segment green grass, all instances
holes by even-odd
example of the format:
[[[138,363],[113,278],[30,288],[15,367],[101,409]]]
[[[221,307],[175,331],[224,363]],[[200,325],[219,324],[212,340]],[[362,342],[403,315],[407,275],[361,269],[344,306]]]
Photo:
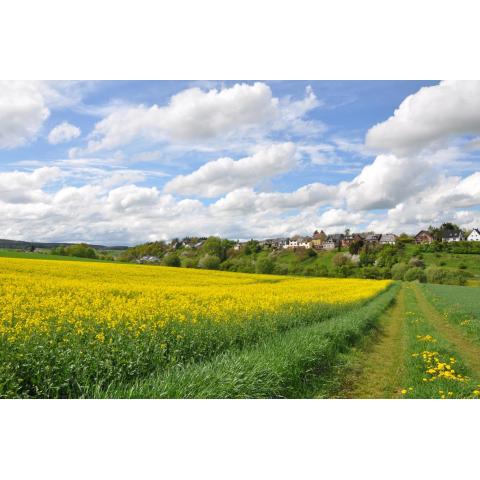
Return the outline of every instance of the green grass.
[[[424,292],[431,303],[441,312],[445,319],[456,325],[469,337],[480,344],[480,295],[478,290],[467,287],[442,285],[427,284],[422,286]]]
[[[113,383],[106,389],[89,391],[86,396],[106,398],[292,398],[314,396],[329,396],[332,386],[332,374],[338,365],[341,355],[354,345],[362,341],[366,333],[373,329],[381,315],[393,300],[398,289],[398,285],[394,285],[389,289],[362,306],[336,317],[310,325],[291,329],[283,333],[267,337],[257,344],[237,351],[229,351],[217,356],[210,361],[179,367],[175,367],[135,382],[130,385]]]
[[[477,276],[480,276],[480,254],[461,254],[445,252],[439,252],[435,253],[431,252],[425,252],[421,254],[426,266],[435,266],[453,269],[458,269],[463,266],[465,266],[465,271]],[[406,245],[405,253],[408,257],[413,255],[416,249],[416,245]]]
[[[474,372],[469,369],[462,358],[462,351],[446,337],[444,337],[419,302],[415,290],[417,286],[407,285],[405,295],[406,347],[405,372],[402,385],[398,386],[398,395],[407,398],[473,398],[479,378],[474,378]],[[452,371],[455,378],[449,378],[437,375],[439,371]],[[429,369],[438,366],[438,362],[443,365],[442,369],[428,373]]]
[[[405,343],[404,339],[405,335],[405,288],[402,286],[395,299],[394,305],[382,314],[376,328],[371,335],[367,335],[358,350],[353,349],[345,355],[344,381],[339,386],[339,390],[336,396],[340,398],[367,398],[372,399],[397,397],[403,371]]]
[[[44,260],[60,260],[91,262],[107,262],[107,261],[96,259],[73,257],[68,256],[52,255],[47,253],[27,252],[18,250],[8,249],[0,249],[0,257],[13,258],[39,259]]]

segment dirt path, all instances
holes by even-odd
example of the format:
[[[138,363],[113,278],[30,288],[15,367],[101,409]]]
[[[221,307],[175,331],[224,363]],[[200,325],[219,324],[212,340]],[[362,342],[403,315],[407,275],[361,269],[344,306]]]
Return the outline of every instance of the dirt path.
[[[480,346],[474,343],[464,335],[464,334],[459,328],[445,320],[439,311],[430,303],[417,285],[415,284],[414,289],[420,309],[422,310],[425,316],[444,338],[452,343],[471,372],[475,377],[480,378]]]
[[[369,348],[359,356],[358,365],[347,382],[350,386],[346,394],[342,395],[343,398],[358,398],[363,399],[394,398],[398,396],[397,392],[402,374],[404,355],[404,329],[405,311],[404,288],[403,286],[396,297],[395,304],[382,315],[379,324],[379,331]]]

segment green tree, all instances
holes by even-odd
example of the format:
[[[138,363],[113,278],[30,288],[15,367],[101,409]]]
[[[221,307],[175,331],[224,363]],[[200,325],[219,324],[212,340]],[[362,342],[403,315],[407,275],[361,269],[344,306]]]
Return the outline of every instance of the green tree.
[[[84,243],[79,244],[71,245],[65,247],[61,247],[58,252],[64,252],[59,254],[75,257],[84,258],[90,258],[94,259],[98,258],[96,251],[91,247]]]
[[[246,242],[244,249],[244,253],[248,255],[256,253],[259,253],[262,249],[258,241],[252,239],[251,241]]]

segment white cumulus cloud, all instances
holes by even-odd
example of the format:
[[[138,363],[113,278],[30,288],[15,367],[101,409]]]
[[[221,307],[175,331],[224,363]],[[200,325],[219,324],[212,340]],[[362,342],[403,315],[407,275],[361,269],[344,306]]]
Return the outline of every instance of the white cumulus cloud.
[[[18,81],[0,81],[0,148],[9,149],[23,145],[37,136],[44,122],[49,116],[50,112],[46,104],[43,90],[38,82]]]
[[[88,150],[113,149],[131,142],[138,138],[153,141],[162,141],[166,140],[184,142],[209,139],[239,131],[275,120],[278,114],[278,99],[274,98],[269,86],[260,82],[252,84],[236,84],[230,88],[203,90],[199,88],[192,88],[182,91],[171,97],[169,104],[165,106],[154,105],[150,107],[144,105],[120,108],[96,124]]]
[[[281,144],[275,144],[261,149],[251,156],[237,160],[227,157],[221,158],[207,163],[189,175],[179,175],[166,184],[165,191],[171,193],[177,193],[185,195],[194,195],[206,197],[215,197],[233,190],[258,184],[262,179],[274,176],[288,171],[296,165],[297,160],[295,144],[289,142]]]
[[[78,138],[81,134],[81,130],[77,127],[67,122],[63,122],[55,127],[49,132],[48,139],[49,143],[54,145],[56,144],[68,142],[73,139]]]
[[[439,85],[421,88],[418,92],[407,97],[389,119],[372,127],[368,132],[366,138],[366,146],[385,152],[392,152],[402,155],[412,153],[429,146],[442,145],[451,137],[466,134],[480,134],[480,81],[443,81]]]

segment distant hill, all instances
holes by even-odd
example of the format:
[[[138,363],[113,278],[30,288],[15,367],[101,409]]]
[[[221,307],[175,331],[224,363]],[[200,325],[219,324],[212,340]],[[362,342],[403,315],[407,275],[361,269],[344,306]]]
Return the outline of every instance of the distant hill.
[[[23,249],[27,249],[33,246],[36,248],[53,248],[61,246],[67,246],[76,244],[74,243],[67,243],[29,242],[25,241],[4,239],[0,239],[0,248]],[[129,247],[125,246],[107,246],[101,245],[87,244],[88,246],[93,248],[97,250],[125,250]]]

